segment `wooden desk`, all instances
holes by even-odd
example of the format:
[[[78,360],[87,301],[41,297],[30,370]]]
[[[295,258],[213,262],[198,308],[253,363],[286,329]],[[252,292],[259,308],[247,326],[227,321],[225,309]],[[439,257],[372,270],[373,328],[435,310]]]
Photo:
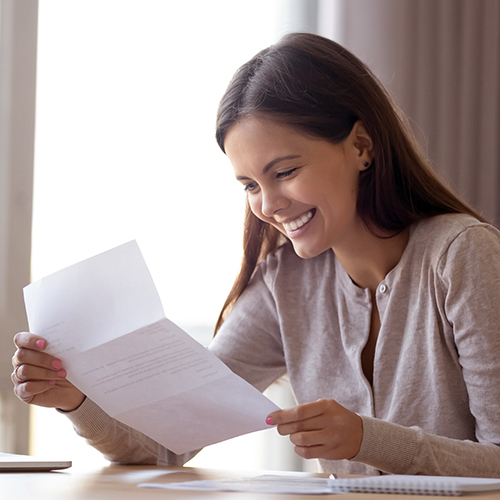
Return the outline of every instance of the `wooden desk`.
[[[79,470],[75,468],[57,472],[41,473],[0,473],[0,499],[7,500],[111,500],[188,499],[254,500],[317,500],[334,498],[340,500],[427,500],[439,498],[443,500],[448,497],[392,495],[351,494],[310,496],[300,495],[251,494],[247,493],[181,491],[139,488],[137,484],[145,482],[168,482],[223,477],[240,477],[242,472],[226,473],[201,469],[145,466],[124,466],[113,465],[92,471]],[[500,500],[500,492],[468,495],[463,499],[481,497],[481,500]]]

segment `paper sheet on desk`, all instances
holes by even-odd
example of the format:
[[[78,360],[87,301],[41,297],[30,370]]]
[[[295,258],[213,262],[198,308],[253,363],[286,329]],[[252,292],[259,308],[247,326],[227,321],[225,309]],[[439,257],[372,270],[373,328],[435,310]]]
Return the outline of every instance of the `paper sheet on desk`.
[[[111,416],[142,432],[174,452],[180,454],[240,435],[267,428],[265,417],[279,408],[249,384],[229,370],[221,361],[165,317],[159,297],[137,243],[133,241],[62,270],[25,287],[24,296],[30,331],[48,340],[47,352],[62,359],[69,380]]]
[[[170,483],[143,483],[138,485],[138,487],[177,490],[206,491],[241,492],[249,493],[270,494],[297,494],[310,495],[315,494],[319,495],[332,493],[332,479],[326,478],[312,477],[303,473],[276,474],[267,474],[259,476],[233,479],[214,479],[200,480]]]

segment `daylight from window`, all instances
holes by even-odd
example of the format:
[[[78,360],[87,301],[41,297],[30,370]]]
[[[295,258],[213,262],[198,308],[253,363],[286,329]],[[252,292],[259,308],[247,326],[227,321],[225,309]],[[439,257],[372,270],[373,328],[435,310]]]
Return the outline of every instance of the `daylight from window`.
[[[167,317],[204,343],[208,343],[215,320],[238,269],[241,256],[241,233],[244,197],[242,186],[235,181],[230,164],[214,140],[215,115],[219,100],[234,71],[260,49],[276,41],[283,34],[282,11],[285,2],[276,0],[167,2],[162,0],[40,0],[39,27],[32,276],[34,280],[133,239],[138,241],[159,292]],[[32,415],[32,453],[43,455],[63,453],[76,463],[105,463],[104,458],[75,435],[68,420],[53,410],[34,408]],[[213,466],[216,459],[221,466],[246,468],[259,466],[254,449],[259,439],[248,437],[238,438],[247,451],[236,465],[230,456],[231,441],[202,451],[195,464]]]

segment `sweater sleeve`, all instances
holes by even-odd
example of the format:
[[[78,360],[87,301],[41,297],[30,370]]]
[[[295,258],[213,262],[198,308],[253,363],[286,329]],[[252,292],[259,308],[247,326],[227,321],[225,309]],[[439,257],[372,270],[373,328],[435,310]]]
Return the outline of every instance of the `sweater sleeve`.
[[[364,437],[360,451],[353,460],[364,463],[386,473],[395,474],[422,475],[463,476],[476,477],[500,477],[500,449],[496,444],[464,441],[428,434],[418,427],[406,427],[374,418],[363,416]]]
[[[443,254],[438,265],[438,279],[444,301],[446,319],[452,327],[462,373],[467,388],[470,410],[476,421],[476,441],[454,439],[428,434],[418,427],[405,427],[363,416],[364,438],[360,452],[354,459],[389,473],[487,477],[500,477],[500,363],[500,235],[495,228],[485,225],[475,225],[466,229],[455,238]]]
[[[77,434],[85,439],[88,444],[99,450],[108,461],[124,464],[171,465],[181,466],[196,455],[198,450],[181,455],[177,455],[150,438],[111,417],[94,402],[87,397],[80,407],[71,412],[63,412],[72,423]]]

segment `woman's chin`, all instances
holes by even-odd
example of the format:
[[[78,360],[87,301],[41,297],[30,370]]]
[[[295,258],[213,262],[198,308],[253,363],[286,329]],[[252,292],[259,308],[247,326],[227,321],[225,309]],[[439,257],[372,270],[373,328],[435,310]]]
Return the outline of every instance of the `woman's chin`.
[[[316,257],[328,249],[324,248],[319,249],[317,248],[309,248],[303,245],[296,243],[292,240],[292,244],[295,252],[300,258],[304,259],[308,259]]]

